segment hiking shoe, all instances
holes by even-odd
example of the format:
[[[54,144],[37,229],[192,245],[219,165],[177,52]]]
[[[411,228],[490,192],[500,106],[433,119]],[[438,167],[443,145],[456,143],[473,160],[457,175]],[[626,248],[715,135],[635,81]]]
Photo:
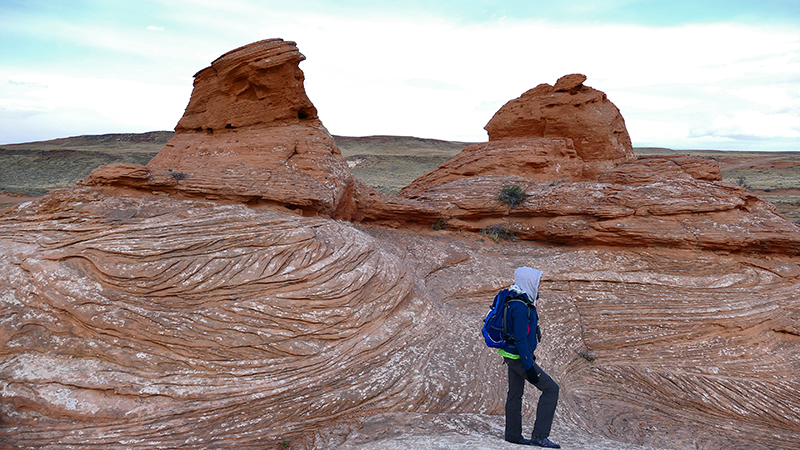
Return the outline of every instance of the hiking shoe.
[[[525,445],[533,445],[531,441],[525,438],[521,438],[521,440],[517,441],[513,441],[506,439],[506,441],[511,443]]]
[[[543,438],[541,439],[534,439],[530,441],[530,445],[542,447],[547,448],[551,448],[560,449],[561,447],[548,439],[549,438]]]

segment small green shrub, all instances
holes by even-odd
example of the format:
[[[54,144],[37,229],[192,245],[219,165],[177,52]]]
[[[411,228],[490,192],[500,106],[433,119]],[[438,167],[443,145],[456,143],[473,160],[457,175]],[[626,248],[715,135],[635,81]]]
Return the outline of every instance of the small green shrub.
[[[496,243],[498,243],[501,239],[511,241],[517,241],[518,239],[513,232],[505,228],[505,226],[501,224],[495,224],[479,231],[479,233],[488,237]]]
[[[441,218],[432,224],[432,229],[437,231],[446,229],[446,221]]]
[[[498,195],[498,199],[502,202],[508,204],[512,209],[525,201],[526,195],[525,191],[518,185],[513,184],[511,185],[504,185],[500,191]]]
[[[173,179],[177,181],[181,180],[188,177],[188,173],[178,172],[173,172],[171,169],[169,172]]]

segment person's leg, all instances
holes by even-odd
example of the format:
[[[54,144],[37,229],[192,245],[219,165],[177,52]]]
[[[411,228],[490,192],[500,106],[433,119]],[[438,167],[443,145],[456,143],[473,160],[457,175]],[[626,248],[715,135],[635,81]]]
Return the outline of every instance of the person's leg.
[[[524,367],[520,361],[507,358],[504,358],[504,362],[508,367],[508,390],[505,408],[506,421],[505,432],[505,441],[518,443],[524,440],[522,433],[522,400],[525,386]]]
[[[532,435],[532,440],[537,440],[549,437],[558,400],[559,392],[559,385],[537,365],[534,362],[534,366],[539,376],[538,382],[534,386],[541,391],[536,410],[536,418]]]

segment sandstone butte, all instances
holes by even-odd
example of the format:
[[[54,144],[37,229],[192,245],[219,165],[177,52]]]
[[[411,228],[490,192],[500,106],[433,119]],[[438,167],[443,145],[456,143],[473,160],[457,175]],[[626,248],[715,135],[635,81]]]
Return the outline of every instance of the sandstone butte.
[[[770,204],[747,190],[722,182],[716,162],[686,156],[635,158],[621,114],[602,92],[584,85],[584,75],[568,75],[551,86],[542,84],[505,105],[486,126],[490,141],[474,145],[390,198],[355,180],[303,88],[302,56],[294,43],[272,38],[232,50],[195,75],[194,91],[174,137],[148,165],[103,165],[74,188],[59,190],[0,214],[0,448],[206,449],[210,448],[387,449],[437,448],[512,449],[502,438],[505,373],[497,355],[484,346],[479,330],[495,291],[511,283],[515,266],[528,265],[544,270],[539,314],[545,331],[537,359],[562,387],[553,440],[573,449],[791,449],[800,441],[800,228],[777,214]],[[517,185],[527,194],[514,208],[497,199],[502,187]],[[493,242],[478,230],[510,230],[519,240]],[[524,412],[529,430],[536,398],[529,387]]]

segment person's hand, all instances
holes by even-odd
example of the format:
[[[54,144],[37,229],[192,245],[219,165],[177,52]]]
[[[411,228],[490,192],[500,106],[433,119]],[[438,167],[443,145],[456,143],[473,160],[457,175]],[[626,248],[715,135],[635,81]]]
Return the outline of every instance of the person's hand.
[[[535,384],[538,382],[539,376],[536,372],[535,367],[535,366],[528,369],[526,371],[526,377],[531,384]]]

